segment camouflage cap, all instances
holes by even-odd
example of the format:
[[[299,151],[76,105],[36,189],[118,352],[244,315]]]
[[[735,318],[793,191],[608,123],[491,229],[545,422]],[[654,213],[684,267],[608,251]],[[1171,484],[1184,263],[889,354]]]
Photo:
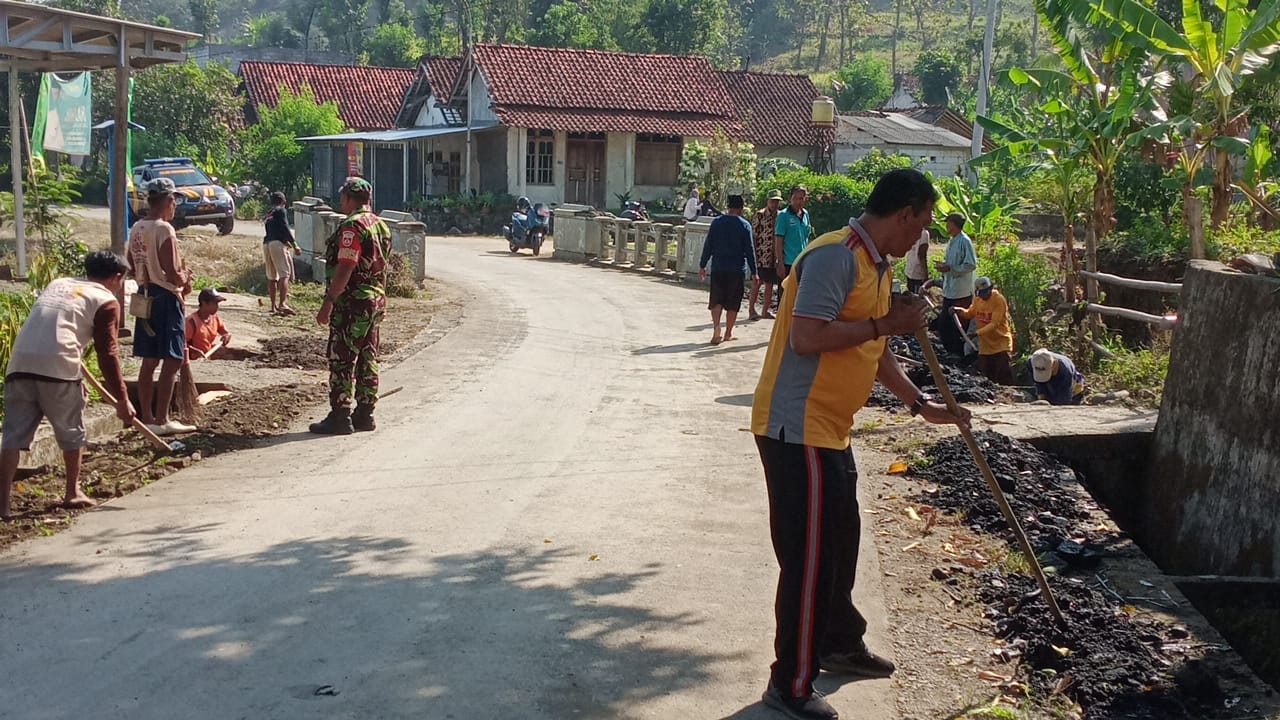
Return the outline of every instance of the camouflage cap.
[[[175,184],[170,178],[160,177],[151,180],[146,183],[146,191],[149,196],[156,196],[169,195],[175,192],[176,188]]]
[[[372,193],[372,187],[369,181],[361,177],[355,176],[351,176],[346,179],[339,192],[346,194],[351,193]]]

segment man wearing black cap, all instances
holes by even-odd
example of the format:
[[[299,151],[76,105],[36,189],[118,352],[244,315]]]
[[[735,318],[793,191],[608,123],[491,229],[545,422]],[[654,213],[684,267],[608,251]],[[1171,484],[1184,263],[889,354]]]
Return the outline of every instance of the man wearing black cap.
[[[710,276],[711,280],[709,307],[713,322],[712,346],[724,341],[734,339],[732,334],[745,290],[745,274],[748,269],[753,280],[758,279],[755,255],[750,224],[743,218],[744,200],[741,195],[729,195],[727,213],[713,220],[707,234],[700,261],[700,278],[705,280],[708,275],[708,260],[711,264]],[[726,313],[726,328],[722,339],[720,329],[720,319],[722,311]]]
[[[209,353],[220,338],[222,347],[229,346],[231,338],[229,331],[218,314],[220,303],[228,299],[214,288],[208,287],[201,290],[198,296],[199,305],[197,310],[186,318],[185,337],[189,359],[201,359],[207,356],[216,357],[220,349],[214,353]]]

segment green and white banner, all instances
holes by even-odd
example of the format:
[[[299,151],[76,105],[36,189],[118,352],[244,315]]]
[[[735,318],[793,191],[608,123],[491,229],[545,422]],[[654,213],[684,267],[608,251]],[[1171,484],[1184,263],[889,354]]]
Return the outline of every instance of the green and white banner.
[[[46,150],[76,155],[89,155],[92,118],[90,73],[84,72],[66,79],[52,73],[43,73],[40,92],[35,115],[32,142],[33,146]]]

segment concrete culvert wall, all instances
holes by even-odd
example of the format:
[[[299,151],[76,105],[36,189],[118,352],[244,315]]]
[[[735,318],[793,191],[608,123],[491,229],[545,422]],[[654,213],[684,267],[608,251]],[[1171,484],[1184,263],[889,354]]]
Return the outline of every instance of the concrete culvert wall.
[[[1165,538],[1145,548],[1166,571],[1175,574],[1212,574],[1234,576],[1280,576],[1280,525],[1274,518],[1280,503],[1280,367],[1280,280],[1237,273],[1216,262],[1193,261],[1184,281],[1179,326],[1175,334],[1171,359],[1153,444],[1149,502],[1144,504],[1140,523],[1147,534]]]

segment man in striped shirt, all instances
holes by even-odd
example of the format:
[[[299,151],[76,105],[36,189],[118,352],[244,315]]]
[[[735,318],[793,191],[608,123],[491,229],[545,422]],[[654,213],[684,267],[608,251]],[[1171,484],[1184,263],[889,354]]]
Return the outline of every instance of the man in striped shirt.
[[[776,609],[775,658],[763,702],[790,717],[805,720],[832,720],[839,715],[812,686],[818,670],[870,677],[888,677],[895,665],[869,651],[863,641],[867,623],[852,603],[860,530],[855,468],[849,440],[854,414],[863,406],[877,380],[930,423],[966,423],[970,415],[953,416],[944,405],[929,401],[907,377],[886,345],[887,336],[911,333],[925,325],[925,303],[909,295],[891,299],[892,273],[886,255],[905,256],[930,221],[937,194],[928,179],[916,170],[902,169],[886,173],[873,189],[861,218],[851,218],[848,227],[819,236],[798,256],[783,283],[784,292],[753,403],[752,423],[768,486],[771,533],[780,571]]]

